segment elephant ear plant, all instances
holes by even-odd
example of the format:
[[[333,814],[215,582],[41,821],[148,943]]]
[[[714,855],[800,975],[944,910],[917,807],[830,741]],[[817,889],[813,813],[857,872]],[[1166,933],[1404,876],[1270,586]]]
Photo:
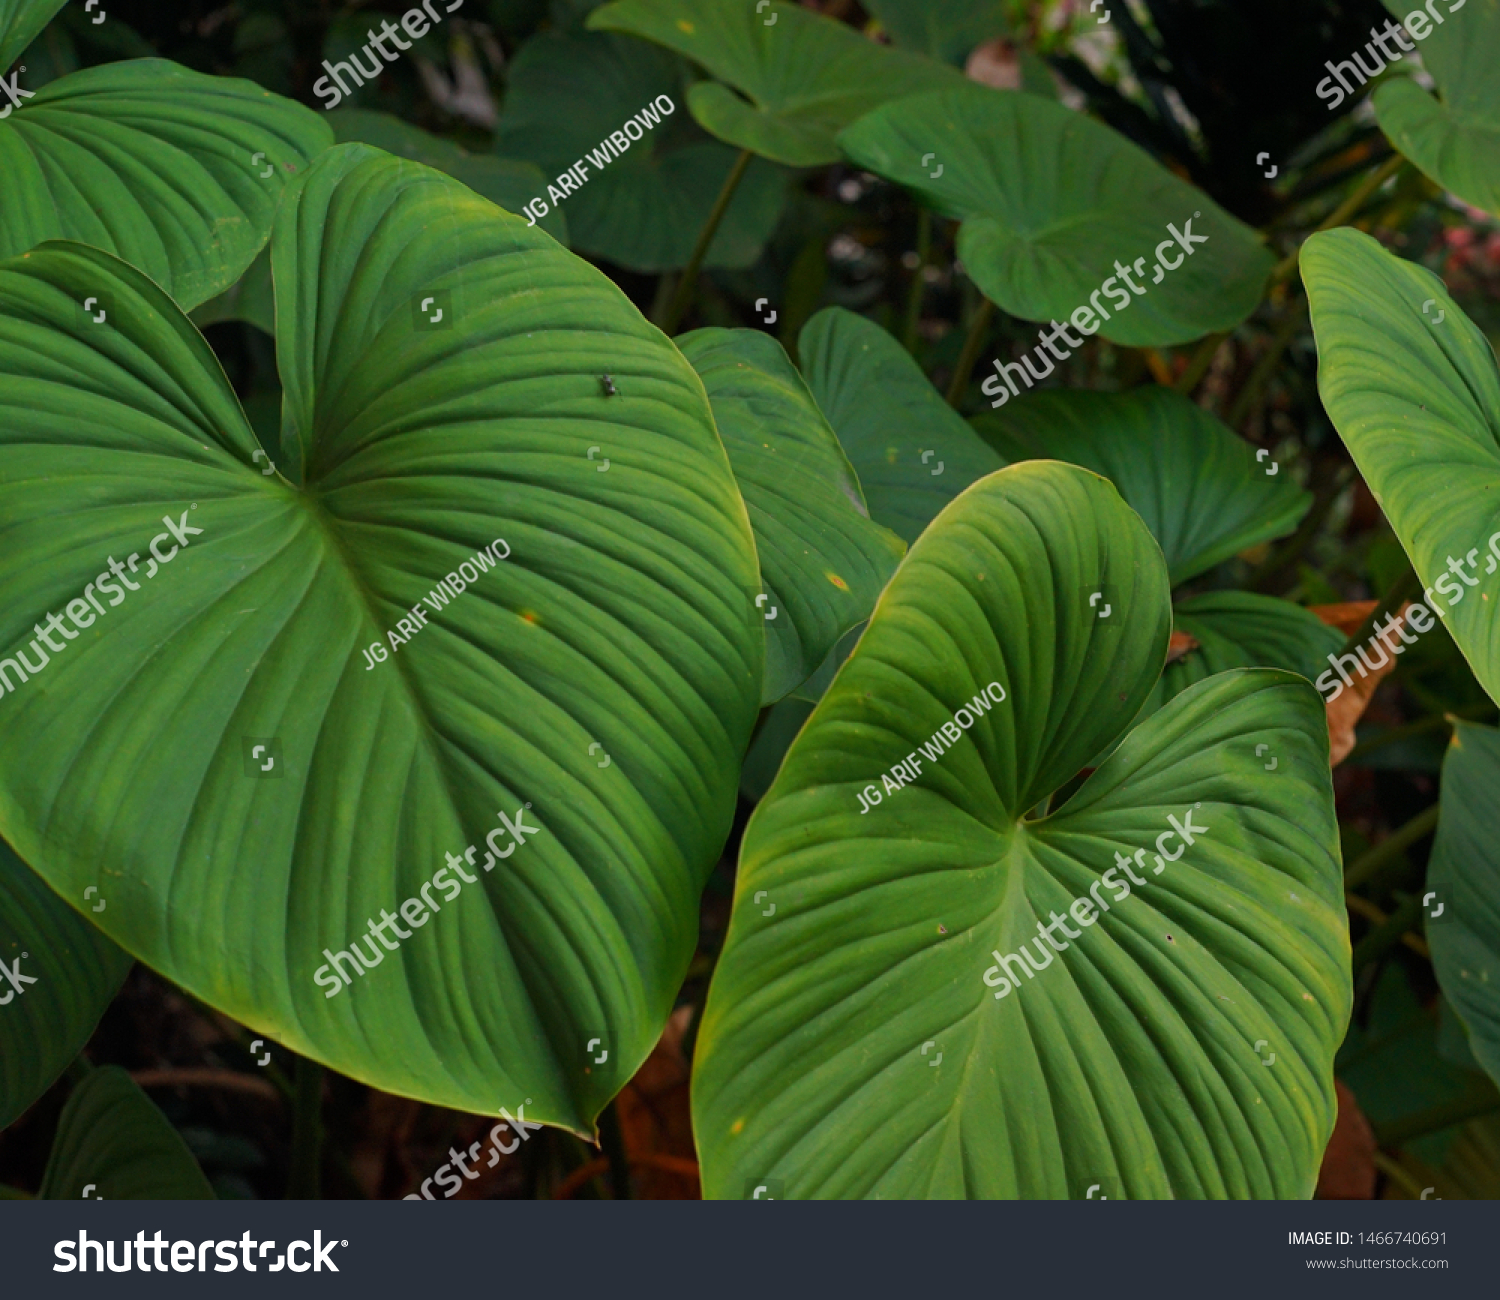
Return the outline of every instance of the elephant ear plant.
[[[1080,1197],[1096,1186],[1112,1197],[1309,1196],[1334,1117],[1331,1063],[1349,1017],[1348,944],[1322,707],[1306,680],[1277,670],[1233,670],[1189,688],[1131,733],[1075,792],[1073,774],[1128,727],[1161,670],[1171,619],[1162,551],[1107,481],[1081,469],[1044,460],[996,472],[955,499],[916,543],[882,596],[868,629],[796,740],[745,833],[732,923],[699,1035],[693,1111],[708,1195],[741,1196],[775,1181],[787,1197]],[[1282,760],[1271,774],[1257,754],[1266,745]]]
[[[0,517],[6,521],[0,647],[33,666],[0,700],[8,743],[0,755],[0,830],[55,891],[75,903],[93,886],[109,903],[94,922],[127,951],[257,1031],[375,1086],[470,1111],[529,1106],[526,1116],[583,1132],[655,1042],[692,953],[700,887],[727,834],[742,756],[759,699],[764,648],[752,531],[700,382],[686,361],[599,272],[447,177],[361,145],[333,148],[293,183],[272,235],[284,455],[269,463],[206,343],[160,287],[108,253],[61,241],[0,265]],[[585,1042],[603,1032],[613,1042],[609,1068],[586,1071]],[[49,642],[31,626],[72,605],[80,630],[52,618]],[[113,304],[105,324],[79,310],[90,294]],[[84,596],[119,590],[96,614]]]

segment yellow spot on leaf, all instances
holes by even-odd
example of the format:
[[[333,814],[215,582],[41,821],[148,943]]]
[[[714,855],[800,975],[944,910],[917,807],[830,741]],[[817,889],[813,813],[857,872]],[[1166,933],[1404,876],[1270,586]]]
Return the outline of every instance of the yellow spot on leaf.
[[[731,1128],[731,1133],[737,1135],[743,1130],[745,1122],[743,1117],[734,1122]]]
[[[520,610],[520,617],[529,624],[536,625],[539,623],[539,617],[535,611],[525,610]]]
[[[840,577],[830,571],[825,571],[825,575],[831,583],[843,591],[849,591],[848,584]]]
[[[693,23],[684,19],[678,19],[677,24],[678,28],[685,33],[691,34],[695,31],[695,27]]]

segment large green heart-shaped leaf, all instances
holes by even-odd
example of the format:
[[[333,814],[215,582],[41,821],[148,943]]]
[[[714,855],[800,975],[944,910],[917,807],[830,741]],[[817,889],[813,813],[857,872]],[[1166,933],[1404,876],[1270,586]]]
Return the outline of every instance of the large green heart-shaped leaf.
[[[957,73],[938,62],[876,44],[837,20],[776,0],[760,10],[743,0],[615,0],[592,13],[589,28],[624,31],[673,49],[707,69],[719,81],[698,83],[689,94],[689,106],[696,121],[722,141],[792,166],[815,166],[839,161],[838,131],[892,97],[963,83]]]
[[[266,242],[275,208],[289,182],[333,140],[328,125],[309,109],[241,80],[205,76],[165,60],[145,59],[87,69],[49,83],[0,124],[0,174],[6,177],[6,201],[0,208],[0,258],[7,258],[54,238],[76,239],[113,253],[145,272],[188,310],[236,282]],[[106,313],[109,306],[95,286],[86,286],[84,296],[99,298]]]
[[[1450,8],[1450,18],[1431,19],[1441,11],[1412,7],[1432,28],[1419,44],[1423,66],[1441,90],[1441,103],[1408,76],[1393,76],[1383,81],[1373,95],[1378,122],[1395,147],[1432,180],[1472,205],[1500,215],[1500,82],[1495,74],[1500,65],[1500,0],[1463,0],[1461,16]],[[1392,6],[1387,0],[1387,6],[1400,20],[1409,10]]]
[[[93,1069],[71,1094],[61,1116],[39,1194],[41,1199],[169,1200],[214,1199],[214,1192],[182,1137],[125,1071],[112,1065]]]
[[[1030,462],[989,476],[949,505],[915,545],[886,590],[862,640],[799,735],[745,831],[732,920],[697,1042],[693,1113],[707,1195],[736,1197],[777,1179],[786,1197],[1308,1197],[1334,1120],[1332,1061],[1351,1008],[1349,956],[1323,706],[1307,682],[1274,670],[1236,670],[1192,687],[1131,733],[1060,809],[1027,815],[1129,724],[1159,672],[1169,629],[1167,574],[1158,547],[1107,481],[1069,465]],[[1053,949],[1037,931],[1063,908],[1074,920]],[[1273,775],[1255,754],[1266,743],[1282,760]],[[1116,613],[1101,620],[1090,599],[1102,590]],[[1013,953],[1035,944],[1035,975]],[[889,774],[908,763],[909,789]]]
[[[1301,264],[1319,356],[1318,390],[1333,422],[1425,586],[1423,606],[1439,614],[1490,698],[1500,701],[1500,580],[1494,576],[1500,549],[1500,373],[1490,343],[1449,297],[1441,281],[1423,268],[1389,254],[1372,237],[1348,228],[1317,234],[1303,246]]]
[[[655,1043],[694,949],[699,892],[731,825],[739,765],[758,706],[763,657],[753,536],[700,381],[671,344],[596,270],[445,176],[361,146],[336,146],[288,194],[273,237],[284,445],[306,447],[305,470],[264,474],[253,435],[206,343],[146,277],[101,253],[60,243],[0,268],[0,648],[24,650],[44,673],[0,698],[0,831],[67,898],[97,883],[110,901],[98,924],[165,975],[262,1034],[385,1090],[480,1113],[504,1106],[581,1131]],[[69,619],[113,556],[136,586],[45,663],[31,626],[66,605]],[[118,304],[106,329],[82,321],[75,301],[94,282]],[[364,936],[365,975],[344,958],[345,989],[327,964]],[[609,1066],[591,1068],[583,1046],[600,1033],[611,1037]],[[401,943],[365,933],[385,913]]]
[[[687,114],[675,111],[684,97],[688,68],[684,61],[666,50],[620,33],[546,32],[528,41],[510,69],[505,110],[497,130],[497,148],[537,163],[549,180],[581,162],[586,181],[564,200],[577,248],[632,270],[654,272],[684,267],[736,159],[736,152],[704,135]],[[754,159],[736,189],[703,262],[708,267],[743,267],[754,263],[774,229],[786,199],[786,178],[779,168]],[[634,139],[623,131],[633,118]],[[546,197],[546,183],[532,193]],[[615,153],[621,139],[626,151]]]
[[[949,501],[975,480],[1005,464],[941,398],[911,356],[880,326],[843,308],[829,307],[810,318],[799,336],[798,348],[809,386],[854,467],[869,502],[871,517],[911,543]]]
[[[843,633],[868,617],[881,590],[906,549],[899,537],[872,521],[857,476],[803,380],[773,337],[757,330],[705,328],[680,336],[675,342],[703,380],[754,529],[760,561],[767,649],[762,704],[779,700],[818,669]]]
[[[1469,1030],[1471,1052],[1492,1078],[1500,1084],[1500,854],[1495,835],[1495,810],[1500,800],[1500,730],[1458,721],[1443,765],[1440,819],[1427,875],[1427,889],[1435,895],[1426,911],[1426,930],[1439,983]]]
[[[66,0],[0,0],[0,72],[8,72],[13,64],[58,11],[64,7]]]
[[[1181,601],[1173,607],[1174,629],[1192,636],[1199,645],[1165,668],[1148,707],[1153,710],[1202,679],[1237,667],[1280,667],[1313,681],[1328,665],[1326,657],[1341,650],[1345,634],[1323,623],[1314,613],[1287,600],[1243,591],[1218,591]]]
[[[1010,32],[1000,0],[870,0],[865,6],[887,31],[897,46],[918,51],[946,62],[961,64],[977,45]]]
[[[61,899],[0,840],[0,1009],[0,1130],[4,1129],[42,1095],[86,1044],[105,1009],[117,993],[131,965],[130,958]],[[102,898],[88,905],[102,910],[108,903]]]
[[[506,211],[517,214],[532,199],[545,191],[546,178],[537,166],[525,159],[472,153],[451,140],[430,134],[389,113],[349,108],[330,111],[327,119],[338,143],[364,143],[449,174]],[[537,223],[566,246],[569,241],[566,218],[560,210],[551,207]]]
[[[1290,533],[1310,507],[1312,498],[1270,462],[1258,461],[1256,451],[1208,412],[1172,389],[1150,386],[1126,394],[1109,394],[1078,390],[1052,390],[1036,393],[974,418],[974,428],[1006,463],[1046,457],[1084,466],[1111,479],[1131,508],[1141,515],[1164,552],[1174,587],[1253,545]]]
[[[841,133],[837,143],[858,164],[911,189],[940,212],[963,221],[956,247],[965,269],[985,295],[1014,316],[1067,323],[1080,308],[1091,312],[1081,323],[1118,344],[1159,346],[1183,343],[1240,324],[1259,303],[1273,259],[1251,230],[1112,129],[1040,96],[965,84],[956,89],[913,95],[877,109]]]

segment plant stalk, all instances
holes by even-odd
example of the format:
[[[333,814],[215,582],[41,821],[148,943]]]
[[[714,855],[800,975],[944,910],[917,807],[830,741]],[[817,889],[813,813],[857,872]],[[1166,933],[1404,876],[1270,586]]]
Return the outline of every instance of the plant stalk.
[[[1318,467],[1323,462],[1315,462],[1313,489],[1314,503],[1294,534],[1280,550],[1267,558],[1247,579],[1246,589],[1265,593],[1301,557],[1314,540],[1352,477],[1352,471],[1344,467],[1334,473],[1332,478],[1321,484],[1316,481],[1320,476]]]
[[[1392,1181],[1400,1186],[1416,1199],[1421,1199],[1424,1189],[1401,1165],[1378,1149],[1372,1157],[1376,1167]]]
[[[1401,941],[1402,937],[1422,915],[1421,893],[1413,893],[1392,912],[1383,923],[1372,930],[1354,946],[1351,963],[1356,979],[1365,966],[1376,960]]]
[[[932,220],[930,210],[925,207],[918,208],[917,244],[918,264],[915,269],[908,297],[903,342],[908,352],[915,355],[925,289],[924,273],[930,256],[931,246]]]
[[[1346,868],[1344,884],[1346,889],[1354,889],[1372,877],[1381,869],[1434,830],[1438,823],[1441,804],[1434,803],[1359,857]]]
[[[611,1101],[599,1115],[600,1142],[608,1161],[609,1183],[614,1200],[631,1200],[630,1169],[617,1111],[615,1099]]]
[[[1309,306],[1308,300],[1304,295],[1294,308],[1288,312],[1278,327],[1268,351],[1258,361],[1234,401],[1226,417],[1226,423],[1232,428],[1237,429],[1263,387],[1269,380],[1284,353],[1300,329]]]
[[[994,304],[986,297],[981,297],[980,304],[971,317],[968,333],[946,396],[947,405],[956,409],[966,389],[975,363],[994,312]]]
[[[1230,331],[1223,331],[1208,336],[1202,341],[1192,357],[1187,368],[1178,379],[1175,386],[1177,392],[1190,396],[1205,375],[1221,345],[1230,336]]]
[[[1370,174],[1354,191],[1313,233],[1318,233],[1343,225],[1361,209],[1370,196],[1405,165],[1405,159],[1398,153],[1393,153],[1380,167]],[[1289,278],[1299,268],[1301,244],[1272,271],[1269,287],[1274,287]]]
[[[730,172],[701,231],[666,311],[657,324],[669,337],[674,335],[694,296],[701,265],[731,200],[753,156],[752,150],[744,149],[740,154]]]
[[[1340,654],[1353,654],[1357,647],[1369,640],[1375,631],[1378,621],[1392,615],[1413,596],[1421,591],[1423,584],[1409,564],[1378,602],[1375,608],[1357,630],[1346,642]]]
[[[1494,713],[1494,705],[1486,704],[1435,713],[1408,723],[1394,727],[1357,744],[1345,760],[1345,764],[1390,744],[1438,730],[1452,730],[1456,721],[1480,721]]]
[[[291,1160],[286,1197],[289,1201],[319,1199],[322,1131],[321,1114],[323,1083],[323,1067],[317,1063],[300,1055],[295,1058],[294,1075],[295,1092]]]
[[[1377,1142],[1384,1147],[1393,1147],[1473,1119],[1482,1117],[1500,1109],[1500,1091],[1486,1081],[1486,1091],[1471,1093],[1400,1120],[1383,1125],[1373,1125]]]

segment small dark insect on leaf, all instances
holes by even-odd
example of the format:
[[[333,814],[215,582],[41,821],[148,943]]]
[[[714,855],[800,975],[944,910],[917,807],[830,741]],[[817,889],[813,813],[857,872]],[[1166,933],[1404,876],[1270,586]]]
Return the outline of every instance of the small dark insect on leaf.
[[[605,397],[610,397],[618,395],[612,377],[607,373],[599,376],[599,381]]]

